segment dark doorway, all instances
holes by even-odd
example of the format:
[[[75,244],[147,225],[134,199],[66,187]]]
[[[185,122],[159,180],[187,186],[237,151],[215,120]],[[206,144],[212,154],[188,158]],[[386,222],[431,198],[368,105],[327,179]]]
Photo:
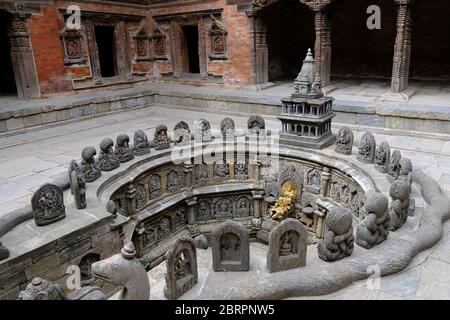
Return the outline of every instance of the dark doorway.
[[[199,35],[197,26],[183,26],[184,44],[184,51],[183,55],[184,65],[184,72],[189,73],[198,74],[200,73],[199,52]]]
[[[448,0],[429,0],[425,1],[415,1],[412,5],[412,39],[411,56],[410,79],[421,80],[435,80],[450,81],[450,41],[448,41],[450,34],[450,9]]]
[[[101,72],[101,77],[113,77],[117,75],[116,51],[115,42],[115,28],[111,26],[95,26],[95,34],[98,51],[98,54]]]
[[[394,0],[344,0],[342,1],[334,1],[330,13],[330,20],[332,27],[332,50],[331,75],[337,77],[354,78],[390,79],[392,75],[393,60],[396,32],[396,23],[397,11]],[[381,29],[369,29],[367,26],[367,19],[372,15],[367,13],[367,8],[372,5],[376,5],[380,7],[381,11]]]
[[[0,96],[11,95],[17,95],[16,85],[12,63],[11,58],[10,45],[8,36],[9,14],[3,11],[0,11],[0,60],[2,64],[2,69],[0,73]]]
[[[268,80],[273,81],[278,79],[291,81],[295,79],[301,69],[304,58],[305,59],[308,48],[314,49],[315,37],[314,14],[307,6],[302,4],[297,0],[286,0],[280,1],[265,9],[261,17],[262,21],[266,28],[267,32],[268,60]]]

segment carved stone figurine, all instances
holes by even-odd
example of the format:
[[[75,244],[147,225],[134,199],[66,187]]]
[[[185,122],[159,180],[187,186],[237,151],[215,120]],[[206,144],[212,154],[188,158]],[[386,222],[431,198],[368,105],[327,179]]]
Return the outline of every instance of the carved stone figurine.
[[[379,172],[384,173],[388,173],[389,169],[390,155],[390,148],[389,144],[385,141],[384,140],[376,150],[375,159],[375,167]]]
[[[191,139],[191,133],[189,127],[187,123],[183,121],[182,121],[175,125],[173,133],[173,138],[175,145],[185,145],[190,143]]]
[[[74,196],[75,203],[77,209],[83,209],[87,207],[86,200],[86,187],[85,180],[77,165],[75,161],[72,161],[69,172],[70,172],[69,176],[71,191]]]
[[[402,156],[400,151],[398,150],[394,150],[391,157],[388,168],[388,174],[387,179],[391,182],[397,180],[400,174],[401,164],[400,164]]]
[[[251,115],[248,120],[247,125],[248,130],[250,134],[254,133],[258,134],[263,130],[265,129],[265,122],[263,118],[261,116],[257,115]]]
[[[156,150],[160,150],[170,148],[170,140],[168,136],[167,130],[168,132],[167,126],[163,125],[159,125],[156,129],[155,131],[153,143],[154,143],[154,147]]]
[[[353,221],[352,214],[349,209],[333,206],[328,213],[325,220],[326,230],[324,239],[318,243],[318,252],[319,258],[325,261],[336,261],[352,254],[354,245],[354,240],[352,222]]]
[[[115,169],[119,167],[120,166],[120,162],[118,157],[114,152],[113,148],[114,144],[113,140],[109,138],[105,138],[100,144],[100,153],[97,167],[102,171],[110,171]]]
[[[86,286],[76,290],[67,297],[65,293],[61,286],[57,284],[47,280],[37,277],[30,282],[24,290],[20,292],[18,299],[21,300],[107,300],[107,298],[100,288],[93,286]]]
[[[382,193],[371,193],[366,196],[366,200],[364,206],[366,216],[364,220],[358,225],[356,235],[356,243],[362,247],[369,249],[382,242],[387,238],[389,232],[390,218],[388,207],[388,200]]]
[[[401,227],[406,222],[408,215],[408,210],[410,206],[410,200],[411,186],[408,179],[398,179],[391,184],[389,192],[392,200],[390,206],[390,215],[391,221],[390,230],[395,231]]]
[[[234,139],[235,135],[235,124],[234,120],[228,117],[226,118],[224,118],[221,122],[221,131],[223,139],[223,140],[230,139]]]
[[[212,136],[210,127],[210,123],[206,120],[205,119],[201,119],[195,122],[195,141],[198,142],[211,142],[212,140]]]
[[[122,249],[120,253],[104,260],[93,263],[91,267],[91,271],[94,277],[98,278],[117,286],[123,287],[120,293],[119,300],[149,300],[150,296],[150,285],[146,270],[139,260],[135,257],[136,253],[134,245],[132,242],[127,242]]]
[[[139,129],[134,133],[134,154],[137,156],[141,156],[150,153],[150,144],[148,140],[148,138],[144,131],[143,131]]]
[[[342,127],[339,131],[337,135],[336,146],[335,151],[342,154],[350,155],[352,154],[352,150],[354,138],[354,135],[351,129],[347,127]]]
[[[61,220],[65,218],[65,207],[63,201],[63,190],[59,187],[53,184],[43,184],[33,195],[31,201],[34,219],[37,226],[42,226],[50,224]]]
[[[128,135],[126,134],[121,134],[117,137],[116,142],[115,153],[117,156],[120,162],[123,163],[131,160],[134,159],[134,153],[130,146],[129,145],[130,139]]]
[[[357,159],[361,162],[371,164],[369,163],[374,163],[376,144],[375,139],[372,133],[368,132],[366,132],[362,137],[360,143],[358,151]]]
[[[399,175],[399,179],[406,179],[408,176],[412,171],[413,167],[412,168],[412,163],[410,159],[405,157],[402,157],[400,161],[400,168]]]
[[[93,146],[88,146],[83,149],[83,150],[81,154],[82,159],[81,164],[81,170],[83,173],[86,182],[92,182],[99,178],[101,175],[101,170],[99,170],[95,161],[96,150]]]

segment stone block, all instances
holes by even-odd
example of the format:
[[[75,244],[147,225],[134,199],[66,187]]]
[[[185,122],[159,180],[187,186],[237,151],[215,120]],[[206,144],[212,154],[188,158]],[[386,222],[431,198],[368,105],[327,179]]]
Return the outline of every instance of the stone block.
[[[71,260],[78,256],[83,254],[88,251],[91,247],[91,242],[90,238],[80,242],[64,249],[59,253],[59,258],[61,263]]]
[[[0,275],[0,290],[4,290],[6,291],[14,288],[27,281],[27,279],[24,271],[20,271],[12,274],[11,273],[7,273]]]
[[[20,291],[19,287],[16,287],[12,289],[7,291],[0,291],[0,300],[17,300],[18,297],[20,293]]]
[[[136,101],[136,106],[139,107],[143,107],[147,105],[145,97],[139,97],[141,98],[137,98]]]
[[[103,113],[111,111],[111,104],[108,102],[102,102],[104,103],[99,103],[95,105],[95,113]]]
[[[25,124],[24,123],[23,118],[10,118],[5,121],[7,129],[10,130],[14,130],[24,128]]]
[[[48,123],[56,122],[57,120],[57,112],[49,112],[45,113],[42,113],[42,122],[43,124]]]
[[[111,110],[120,110],[124,108],[123,106],[123,102],[120,100],[116,101],[112,101],[111,104]]]
[[[57,254],[54,254],[54,255],[44,258],[25,269],[25,273],[28,280],[31,280],[38,275],[39,275],[46,271],[53,269],[59,265],[60,265],[60,263],[59,258]]]
[[[42,124],[42,119],[41,114],[37,114],[33,115],[27,116],[23,118],[24,124],[25,127],[29,127],[38,125]]]
[[[6,121],[4,120],[0,120],[0,132],[4,132],[8,130],[7,126],[6,125]]]
[[[69,120],[71,117],[69,110],[65,109],[63,110],[59,110],[55,112],[56,114],[56,121],[62,121]]]
[[[129,98],[131,99],[126,99],[125,102],[125,108],[133,108],[137,106],[137,99],[135,98]]]

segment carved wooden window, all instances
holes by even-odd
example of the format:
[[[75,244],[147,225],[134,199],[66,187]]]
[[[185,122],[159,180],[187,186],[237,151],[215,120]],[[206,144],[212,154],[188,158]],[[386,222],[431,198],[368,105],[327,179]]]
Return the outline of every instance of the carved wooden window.
[[[64,57],[64,64],[67,65],[77,64],[85,62],[82,45],[82,34],[81,30],[73,29],[69,29],[65,27],[60,33],[60,37],[63,43]]]
[[[227,29],[223,26],[222,22],[217,19],[211,15],[211,21],[212,21],[209,33],[211,44],[211,51],[210,60],[227,60]]]
[[[141,27],[135,34],[133,37],[134,38],[135,50],[134,49],[135,55],[135,60],[138,61],[143,61],[150,60],[151,58],[150,52],[149,37],[147,33],[146,32],[144,27]]]
[[[166,35],[162,33],[162,31],[157,27],[155,27],[152,37],[153,51],[153,59],[158,60],[167,60],[166,51]]]

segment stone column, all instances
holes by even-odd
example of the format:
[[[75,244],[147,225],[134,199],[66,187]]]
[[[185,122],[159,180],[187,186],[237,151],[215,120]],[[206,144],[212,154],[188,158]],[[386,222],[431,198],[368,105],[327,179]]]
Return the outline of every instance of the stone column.
[[[185,175],[185,186],[187,189],[191,189],[194,183],[194,165],[185,163],[183,163],[183,171]]]
[[[331,26],[329,21],[328,14],[327,10],[328,6],[324,4],[309,4],[310,9],[314,11],[315,19],[315,30],[316,34],[314,54],[315,55],[315,59],[319,74],[320,74],[323,86],[327,86],[330,82],[331,66],[331,54],[332,50],[331,45]]]
[[[398,93],[405,91],[408,87],[409,73],[411,53],[411,0],[394,0],[398,6],[397,21],[397,32],[394,50],[393,66],[391,88],[391,92]]]
[[[130,217],[134,218],[137,216],[136,203],[136,189],[133,184],[130,184],[127,189],[125,195],[127,206],[127,211]]]
[[[326,167],[324,167],[321,176],[321,196],[324,197],[328,197],[329,195],[329,184],[331,179],[331,175],[330,168]]]
[[[251,79],[251,83],[257,85],[269,82],[268,81],[268,57],[267,34],[267,28],[264,24],[261,18],[257,13],[257,11],[248,11],[247,15],[249,19],[251,39],[252,39],[251,46],[251,56],[252,62]]]
[[[252,191],[253,198],[254,202],[254,217],[256,218],[260,218],[262,213],[262,203],[263,199],[264,191]]]
[[[18,12],[14,14],[12,17],[11,23],[8,34],[11,48],[11,57],[15,78],[17,90],[19,98],[39,98],[40,94],[39,85],[33,51],[29,31],[28,24],[30,16],[32,15]]]
[[[190,225],[194,225],[195,223],[195,210],[197,202],[197,198],[195,197],[193,197],[186,200],[186,204],[188,207],[188,224]]]

